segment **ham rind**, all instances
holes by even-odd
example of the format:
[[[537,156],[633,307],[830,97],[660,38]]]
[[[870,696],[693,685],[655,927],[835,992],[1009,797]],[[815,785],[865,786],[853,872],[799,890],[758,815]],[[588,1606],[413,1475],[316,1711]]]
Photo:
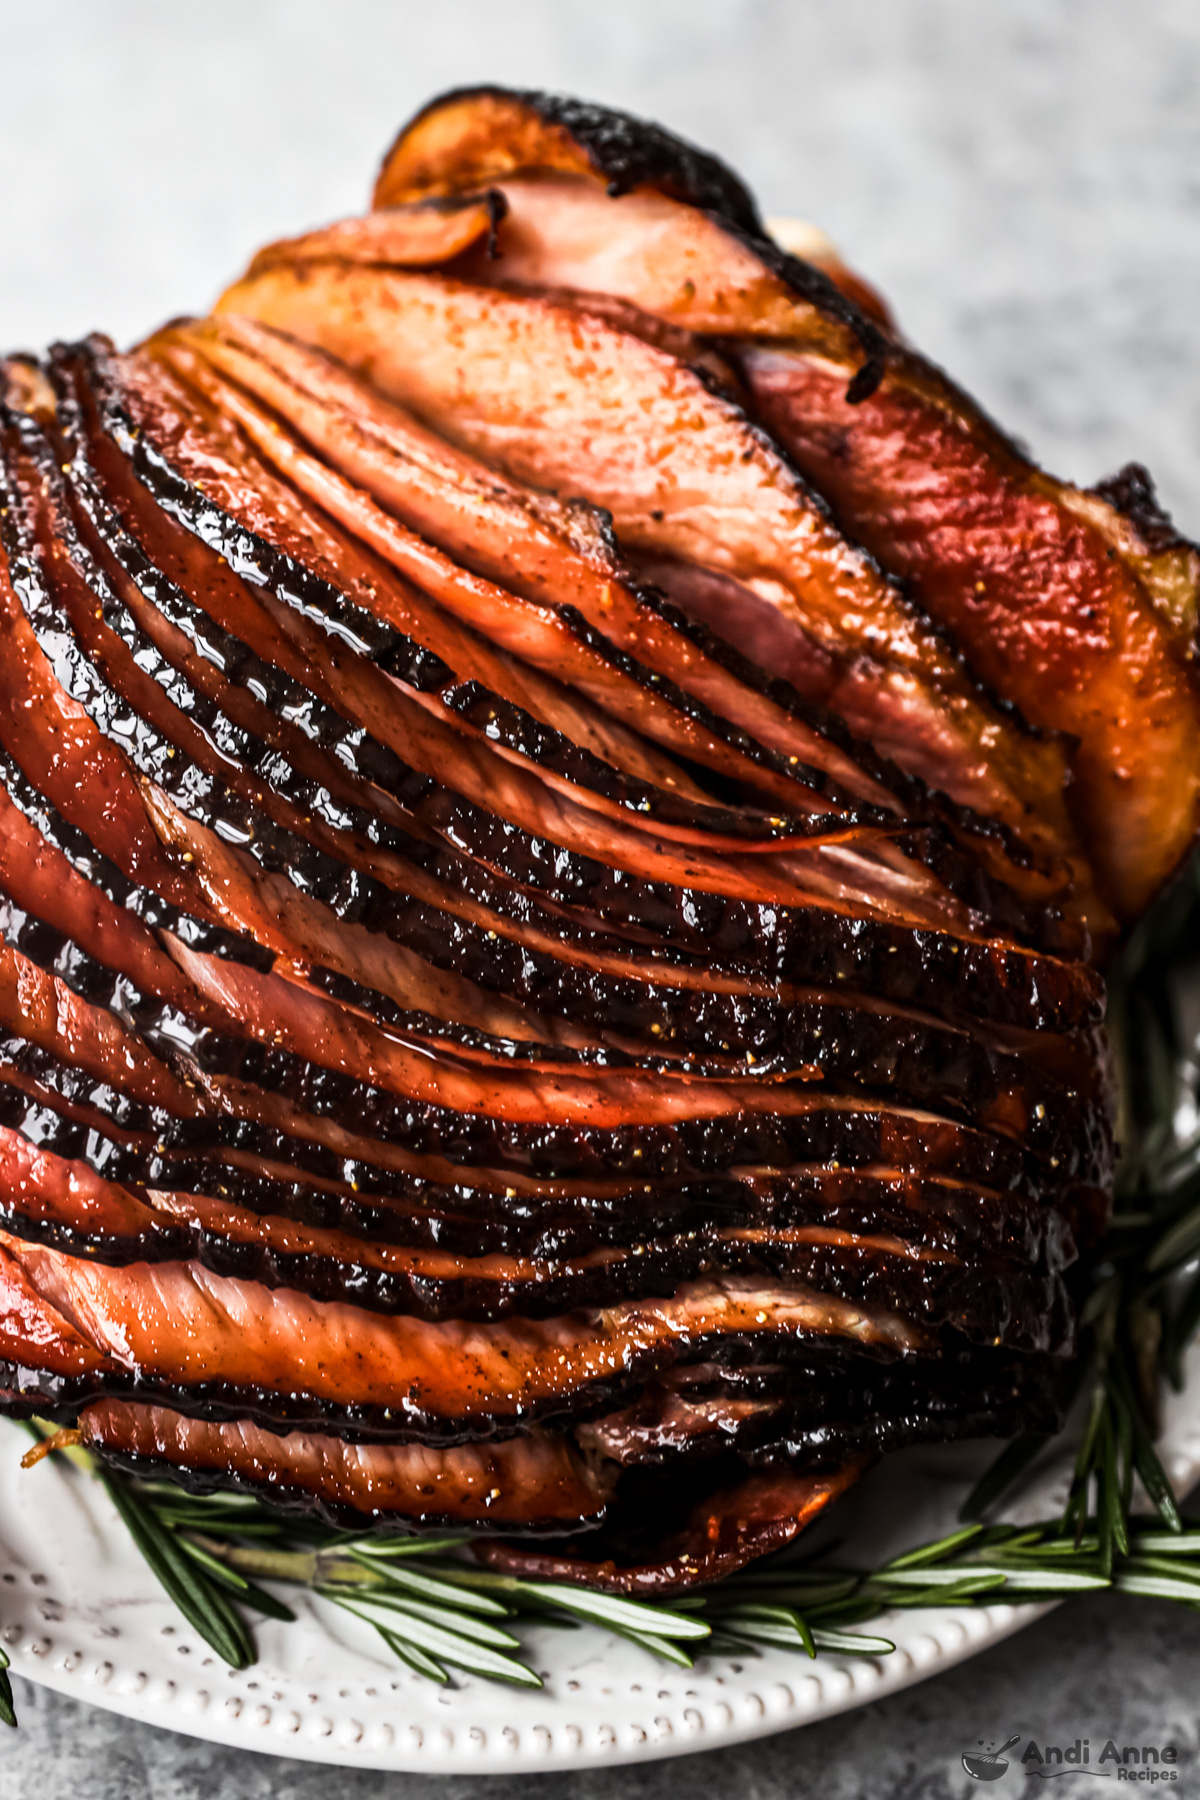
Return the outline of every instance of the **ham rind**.
[[[237,1487],[292,1509],[315,1510],[331,1523],[424,1529],[467,1526],[481,1532],[518,1529],[533,1536],[594,1525],[605,1512],[605,1486],[568,1439],[537,1431],[491,1443],[438,1447],[415,1444],[364,1444],[308,1432],[277,1434],[248,1419],[220,1422],[190,1418],[166,1408],[108,1398],[90,1403],[79,1413],[79,1427],[88,1448],[145,1476],[173,1475],[195,1491]]]
[[[779,255],[739,208],[702,210],[680,183],[644,187],[612,206],[584,157],[575,176],[547,176],[564,162],[526,163],[536,141],[513,120],[503,278],[613,294],[677,325],[741,341],[741,367],[766,424],[830,501],[842,525],[906,580],[931,615],[952,630],[978,674],[1037,724],[1078,737],[1069,798],[1086,845],[1120,917],[1135,917],[1180,860],[1195,831],[1200,789],[1195,727],[1199,703],[1190,666],[1200,575],[1200,553],[1164,525],[1155,508],[1122,510],[1122,490],[1083,492],[1040,472],[958,388],[895,338],[876,335],[871,378],[854,382],[869,322],[856,307],[822,289],[802,262]],[[438,191],[455,188],[453,132],[442,140]],[[415,163],[409,177],[388,179],[386,191],[415,196],[423,176]],[[463,137],[464,168],[478,160]]]
[[[784,1227],[713,1226],[623,1246],[609,1245],[573,1258],[494,1254],[472,1257],[444,1250],[368,1244],[335,1230],[306,1227],[273,1215],[257,1215],[221,1199],[149,1188],[140,1196],[98,1176],[86,1165],[33,1146],[11,1129],[0,1127],[0,1219],[11,1237],[114,1266],[194,1259],[205,1271],[383,1314],[431,1319],[546,1319],[580,1307],[602,1307],[674,1290],[719,1261],[726,1274],[801,1283],[840,1299],[888,1306],[928,1325],[953,1325],[967,1337],[1032,1349],[1061,1349],[1069,1328],[1065,1293],[1054,1272],[995,1261],[969,1269],[953,1251],[934,1249],[882,1232],[850,1232],[828,1224]]]
[[[474,187],[481,189],[530,167],[588,176],[603,183],[614,196],[649,186],[696,207],[715,211],[753,232],[761,225],[756,203],[740,179],[719,160],[658,127],[627,114],[560,95],[488,86],[455,89],[430,101],[400,130],[384,159],[372,196],[375,208],[394,206],[427,197],[453,197],[470,185],[469,172],[475,170]]]
[[[254,267],[261,268],[302,255],[311,240],[337,243],[337,253],[346,260],[372,262],[382,259],[398,266],[424,267],[439,264],[462,253],[481,240],[489,242],[503,213],[503,201],[491,192],[459,197],[445,201],[433,200],[389,208],[362,219],[342,222],[330,227],[268,244],[255,254]]]
[[[781,1170],[739,1168],[720,1176],[653,1183],[536,1181],[485,1168],[429,1167],[424,1175],[396,1173],[376,1189],[357,1181],[298,1177],[296,1169],[215,1145],[202,1150],[173,1150],[148,1132],[123,1131],[87,1100],[73,1101],[39,1078],[45,1071],[0,1061],[0,1126],[38,1151],[108,1180],[133,1196],[185,1194],[187,1206],[216,1205],[216,1218],[239,1216],[239,1231],[252,1232],[251,1217],[380,1245],[466,1258],[506,1257],[562,1264],[640,1245],[639,1258],[660,1239],[712,1247],[726,1234],[747,1234],[747,1245],[781,1232],[822,1231],[889,1239],[895,1255],[915,1247],[963,1260],[993,1255],[1058,1274],[1075,1260],[1075,1242],[1065,1216],[1068,1195],[1052,1206],[1030,1191],[1004,1192],[939,1174],[876,1166],[830,1169],[808,1164]],[[17,1235],[39,1235],[31,1226],[23,1192],[6,1210],[7,1227]],[[206,1256],[196,1240],[181,1241],[161,1254]],[[220,1272],[269,1277],[255,1268],[211,1263]],[[169,1247],[166,1221],[159,1217],[153,1240]],[[358,1253],[343,1245],[337,1254],[348,1263]],[[53,1235],[42,1239],[69,1250],[72,1244]],[[290,1284],[308,1285],[293,1272]]]
[[[776,621],[771,660],[801,691],[842,716],[853,732],[932,785],[1022,831],[1032,818],[1057,826],[1059,848],[1068,844],[1055,751],[1024,736],[974,689],[955,654],[862,554],[841,539],[824,511],[769,441],[677,359],[591,314],[535,297],[480,290],[446,278],[318,263],[303,271],[272,269],[227,291],[217,310],[250,316],[327,350],[512,477],[563,492],[585,491],[609,510],[630,548],[725,574],[746,588],[745,617]],[[624,429],[631,409],[643,420],[644,434]],[[745,624],[731,619],[723,635],[737,639]]]
[[[216,1404],[269,1420],[317,1424],[323,1417],[386,1439],[427,1434],[431,1441],[486,1435],[594,1404],[648,1372],[720,1342],[749,1335],[785,1353],[789,1344],[846,1343],[893,1355],[923,1350],[930,1340],[919,1326],[887,1310],[858,1307],[795,1285],[732,1275],[685,1285],[675,1296],[623,1302],[598,1314],[487,1324],[388,1317],[212,1274],[194,1263],[135,1264],[122,1269],[93,1264],[0,1233],[5,1267],[18,1270],[20,1293],[31,1287],[101,1359],[108,1383],[177,1404]],[[1,1336],[0,1356],[15,1361]]]
[[[236,1147],[324,1171],[328,1152],[387,1170],[423,1172],[411,1157],[441,1156],[502,1167],[507,1162],[538,1176],[707,1174],[736,1162],[786,1167],[797,1161],[917,1164],[996,1187],[1046,1181],[1104,1183],[1111,1169],[1111,1140],[1102,1120],[1089,1108],[1087,1136],[1047,1117],[1030,1121],[1031,1134],[1044,1137],[1041,1156],[1007,1135],[987,1134],[912,1107],[822,1092],[817,1084],[686,1083],[653,1099],[663,1122],[649,1125],[636,1115],[621,1125],[613,1091],[599,1099],[591,1120],[607,1105],[615,1122],[553,1125],[519,1116],[531,1093],[544,1091],[549,1105],[585,1117],[586,1085],[548,1081],[477,1088],[491,1114],[459,1112],[429,1101],[406,1101],[268,1047],[253,1052],[253,1081],[240,1074],[210,1074],[194,1056],[186,1059],[178,1076],[112,1013],[81,1000],[65,983],[15,951],[0,948],[0,1027],[108,1088],[117,1121],[132,1130],[155,1130],[164,1148],[186,1148],[213,1131],[212,1120],[224,1119]]]

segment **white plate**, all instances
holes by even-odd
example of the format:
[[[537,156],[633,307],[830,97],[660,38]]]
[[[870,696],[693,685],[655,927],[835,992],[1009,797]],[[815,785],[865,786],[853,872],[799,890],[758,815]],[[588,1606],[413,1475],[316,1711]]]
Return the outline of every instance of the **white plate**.
[[[1019,1629],[1045,1608],[997,1606],[891,1614],[879,1627],[898,1647],[879,1661],[770,1651],[753,1660],[704,1659],[690,1672],[662,1665],[636,1647],[593,1630],[520,1629],[531,1661],[546,1681],[542,1692],[518,1691],[462,1675],[448,1692],[389,1662],[369,1628],[303,1593],[296,1598],[297,1624],[263,1621],[255,1627],[261,1661],[245,1672],[229,1671],[181,1620],[137,1555],[99,1484],[52,1461],[23,1473],[18,1464],[29,1438],[8,1422],[0,1422],[0,1631],[16,1671],[35,1681],[139,1720],[234,1746],[346,1766],[402,1771],[502,1773],[633,1762],[744,1741],[853,1708],[941,1671]],[[975,1444],[905,1452],[888,1459],[838,1511],[847,1553],[875,1559],[952,1528],[964,1491],[996,1446]],[[1186,1394],[1169,1401],[1162,1454],[1177,1493],[1185,1493],[1200,1477],[1200,1349],[1192,1350]],[[1011,1514],[1020,1520],[1051,1515],[1063,1502],[1068,1471],[1061,1457],[1039,1473]]]

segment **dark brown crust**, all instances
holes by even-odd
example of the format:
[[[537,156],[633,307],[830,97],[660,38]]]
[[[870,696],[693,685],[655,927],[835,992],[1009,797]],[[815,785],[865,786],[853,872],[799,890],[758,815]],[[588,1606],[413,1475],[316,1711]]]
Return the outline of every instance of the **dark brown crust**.
[[[174,1120],[111,1091],[96,1093],[93,1075],[18,1037],[0,1037],[0,1122],[54,1155],[84,1160],[98,1174],[127,1187],[187,1191],[320,1229],[334,1229],[392,1244],[472,1255],[496,1253],[574,1258],[606,1245],[632,1245],[659,1231],[670,1237],[708,1226],[779,1228],[824,1222],[856,1233],[882,1230],[950,1252],[969,1246],[1060,1269],[1072,1260],[1071,1237],[1050,1199],[1066,1211],[1072,1190],[1045,1189],[1010,1148],[931,1120],[925,1132],[908,1131],[884,1109],[863,1119],[859,1137],[831,1114],[810,1161],[781,1168],[746,1168],[692,1178],[543,1180],[498,1169],[409,1157],[404,1168],[307,1153],[305,1144],[263,1132],[257,1145],[244,1127],[227,1127],[228,1144],[219,1143],[214,1121]],[[1087,1221],[1090,1190],[1081,1190],[1076,1201]]]
[[[716,157],[631,114],[559,94],[484,85],[452,89],[430,101],[402,127],[384,159],[374,195],[377,207],[430,192],[437,175],[430,169],[419,185],[408,186],[402,165],[405,143],[413,131],[438,113],[477,100],[492,101],[511,111],[513,123],[523,114],[526,128],[535,122],[546,129],[543,144],[550,145],[552,133],[564,133],[577,144],[591,170],[616,195],[642,184],[658,187],[675,198],[721,214],[754,234],[763,229],[755,200],[739,178]],[[501,136],[497,116],[494,141]],[[523,165],[510,163],[506,173]]]
[[[141,1194],[95,1177],[88,1167],[28,1146],[7,1130],[0,1132],[0,1224],[15,1238],[118,1267],[134,1262],[198,1261],[213,1273],[274,1288],[290,1287],[320,1300],[345,1302],[382,1314],[400,1313],[428,1320],[542,1318],[670,1291],[717,1268],[789,1281],[940,1325],[953,1324],[964,1336],[1044,1347],[1044,1321],[1057,1318],[1055,1350],[1068,1330],[1063,1286],[1053,1271],[1027,1267],[1002,1255],[962,1257],[952,1248],[935,1249],[882,1232],[774,1223],[768,1219],[746,1230],[722,1218],[690,1230],[638,1238],[630,1248],[607,1245],[597,1253],[563,1257],[449,1256],[444,1251],[379,1247],[335,1229],[296,1227],[283,1218],[249,1212],[224,1201],[156,1190]]]
[[[857,345],[862,360],[846,394],[853,402],[868,397],[882,377],[891,344],[890,336],[832,281],[825,271],[784,251],[768,236],[752,194],[722,162],[653,123],[615,109],[543,92],[483,86],[455,89],[431,101],[402,128],[385,157],[374,193],[374,206],[477,184],[480,174],[494,180],[532,166],[570,167],[561,145],[564,136],[578,148],[577,166],[601,179],[614,197],[643,184],[714,216],[732,236],[747,244],[797,296],[845,331]],[[448,133],[452,114],[462,119],[467,137],[472,101],[491,112],[481,136],[489,145],[486,157],[473,165],[465,143],[443,145],[441,178],[433,158],[422,165],[411,155],[408,141],[415,134],[427,137],[430,122],[442,113]]]
[[[1111,476],[1096,483],[1093,491],[1136,527],[1146,548],[1153,553],[1182,549],[1195,552],[1196,546],[1182,534],[1159,502],[1153,477],[1143,464],[1132,460]]]

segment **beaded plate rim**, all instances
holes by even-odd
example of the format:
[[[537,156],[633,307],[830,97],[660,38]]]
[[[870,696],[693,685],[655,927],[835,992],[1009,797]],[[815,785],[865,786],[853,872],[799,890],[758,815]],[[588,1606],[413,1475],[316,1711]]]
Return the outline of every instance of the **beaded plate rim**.
[[[947,1608],[895,1614],[878,1628],[895,1640],[896,1653],[882,1660],[823,1656],[813,1662],[781,1649],[744,1662],[703,1659],[693,1671],[665,1668],[639,1649],[587,1627],[575,1632],[532,1630],[523,1639],[547,1686],[529,1693],[463,1677],[449,1693],[375,1655],[368,1630],[302,1593],[297,1624],[256,1623],[260,1662],[244,1672],[227,1671],[180,1619],[136,1554],[100,1485],[52,1462],[25,1474],[18,1467],[25,1434],[0,1421],[0,1635],[20,1676],[130,1718],[224,1745],[338,1766],[391,1771],[498,1774],[625,1764],[736,1744],[852,1710],[938,1673],[998,1642],[1049,1610],[1046,1606]],[[949,1528],[969,1483],[994,1446],[963,1445],[900,1453],[886,1462],[887,1495],[868,1478],[850,1534],[856,1548],[885,1553]],[[1190,1353],[1187,1389],[1168,1398],[1161,1454],[1178,1493],[1200,1480],[1200,1352]],[[1046,1463],[1011,1513],[1018,1520],[1044,1516],[1064,1499],[1069,1466],[1061,1456]]]

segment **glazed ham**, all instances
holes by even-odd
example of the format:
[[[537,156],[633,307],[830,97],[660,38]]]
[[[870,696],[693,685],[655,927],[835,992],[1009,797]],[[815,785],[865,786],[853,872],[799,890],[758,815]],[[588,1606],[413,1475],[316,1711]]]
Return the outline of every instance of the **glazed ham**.
[[[836,265],[821,270],[779,252],[740,183],[709,185],[684,146],[661,144],[657,157],[616,174],[594,110],[557,112],[554,100],[481,88],[433,103],[393,145],[377,183],[375,205],[391,208],[476,186],[484,166],[506,213],[491,261],[453,265],[488,283],[602,296],[701,337],[716,336],[746,385],[757,418],[825,498],[843,529],[904,581],[931,619],[951,632],[972,671],[1037,726],[1072,735],[1073,817],[1103,891],[1120,919],[1136,918],[1193,842],[1200,785],[1195,687],[1190,670],[1200,579],[1200,555],[1158,511],[1146,473],[1135,468],[1095,491],[1081,491],[1036,469],[961,390],[849,297],[855,286]],[[324,261],[315,239],[307,254]]]
[[[267,246],[206,320],[177,321],[126,354],[99,337],[5,364],[0,456],[0,1405],[73,1423],[96,1453],[198,1489],[239,1487],[356,1527],[468,1529],[495,1566],[647,1593],[716,1577],[791,1539],[883,1452],[916,1441],[1053,1428],[1059,1374],[1073,1351],[1076,1261],[1104,1232],[1115,1149],[1101,966],[1192,843],[1199,781],[1192,638],[1200,558],[1154,511],[1142,477],[1088,495],[1045,477],[895,335],[884,306],[815,234],[804,262],[775,246],[736,176],[656,128],[559,99],[480,88],[437,101],[398,137],[367,215]]]

